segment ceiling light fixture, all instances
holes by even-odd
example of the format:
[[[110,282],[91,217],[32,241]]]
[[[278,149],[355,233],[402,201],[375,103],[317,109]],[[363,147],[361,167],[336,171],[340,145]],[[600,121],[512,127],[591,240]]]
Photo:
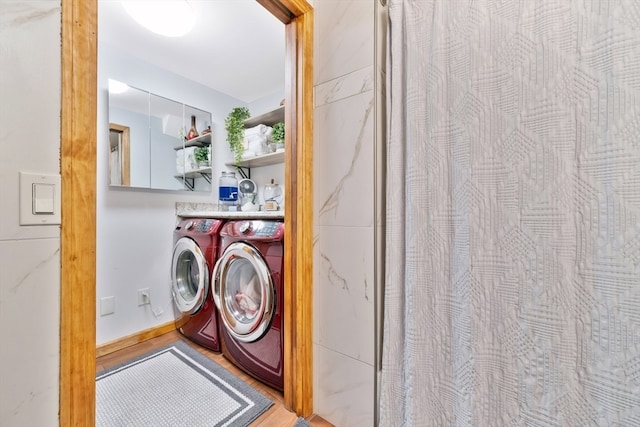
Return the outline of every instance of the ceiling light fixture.
[[[188,33],[193,27],[195,23],[195,15],[191,6],[186,0],[161,0],[157,1],[149,0],[130,0],[121,2],[126,11],[141,25],[154,33],[170,37],[179,37]]]
[[[110,94],[120,94],[126,92],[129,88],[130,87],[126,84],[112,79],[108,79],[108,90]]]

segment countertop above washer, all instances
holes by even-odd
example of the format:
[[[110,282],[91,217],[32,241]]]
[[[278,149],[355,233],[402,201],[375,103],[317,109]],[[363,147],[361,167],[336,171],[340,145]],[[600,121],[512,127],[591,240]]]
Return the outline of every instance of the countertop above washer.
[[[196,217],[235,219],[235,218],[242,219],[246,218],[257,219],[284,219],[284,211],[262,211],[244,212],[240,211],[234,212],[221,211],[217,210],[217,205],[212,203],[194,203],[176,202],[176,216],[185,218]]]

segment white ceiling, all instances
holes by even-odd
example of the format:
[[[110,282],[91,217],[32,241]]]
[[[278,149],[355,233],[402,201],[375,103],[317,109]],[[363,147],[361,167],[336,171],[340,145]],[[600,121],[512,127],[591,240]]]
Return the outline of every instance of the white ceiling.
[[[125,11],[120,0],[98,0],[98,39],[100,43],[107,43],[128,54],[248,103],[284,90],[284,25],[263,8],[256,0],[192,0],[188,1],[196,13],[196,23],[194,29],[184,37],[170,38],[155,34],[138,25]]]

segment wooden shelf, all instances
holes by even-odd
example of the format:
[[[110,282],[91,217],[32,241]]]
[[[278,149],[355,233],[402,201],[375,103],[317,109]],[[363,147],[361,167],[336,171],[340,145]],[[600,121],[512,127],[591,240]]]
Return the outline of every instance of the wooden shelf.
[[[277,164],[284,163],[284,150],[279,150],[279,151],[257,156],[243,158],[239,164],[232,162],[226,163],[227,166],[242,168],[248,168],[259,167]],[[246,129],[261,125],[272,126],[277,123],[284,122],[285,107],[281,106],[273,110],[258,116],[252,117],[244,121],[244,125]]]
[[[271,111],[255,117],[252,117],[244,121],[245,128],[251,128],[256,126],[260,124],[263,124],[268,126],[272,126],[276,123],[280,122],[284,122],[284,106],[283,106]]]
[[[212,172],[212,168],[210,167],[205,167],[207,168],[203,168],[183,173],[185,177],[190,178],[198,178],[204,175],[208,175],[210,176]],[[182,175],[177,175],[178,178],[182,177]]]
[[[180,181],[185,185],[188,190],[193,191],[195,187],[195,180],[199,178],[204,178],[210,185],[211,181],[212,167],[208,167],[195,170],[193,170],[185,173],[181,175],[174,175],[174,177]]]
[[[236,166],[248,168],[266,166],[280,163],[284,163],[284,150],[253,157],[245,158],[238,164],[231,162],[225,164],[232,167]]]
[[[209,134],[202,135],[187,141],[185,141],[183,145],[181,145],[174,147],[174,150],[179,150],[187,147],[196,146],[206,146],[211,144],[211,133],[207,133]]]

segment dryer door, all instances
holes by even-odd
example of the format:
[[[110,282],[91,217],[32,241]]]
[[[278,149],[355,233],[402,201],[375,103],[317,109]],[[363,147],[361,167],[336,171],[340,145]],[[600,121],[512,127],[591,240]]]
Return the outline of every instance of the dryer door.
[[[260,253],[251,245],[241,242],[237,242],[228,246],[216,264],[214,271],[214,299],[224,324],[231,335],[236,339],[243,342],[253,342],[262,337],[268,330],[275,311],[275,290],[269,268]]]
[[[208,292],[209,284],[208,267],[206,259],[197,243],[188,237],[183,237],[177,241],[174,247],[172,259],[171,277],[172,283],[172,293],[175,304],[179,311],[186,314],[194,314],[202,307]]]

